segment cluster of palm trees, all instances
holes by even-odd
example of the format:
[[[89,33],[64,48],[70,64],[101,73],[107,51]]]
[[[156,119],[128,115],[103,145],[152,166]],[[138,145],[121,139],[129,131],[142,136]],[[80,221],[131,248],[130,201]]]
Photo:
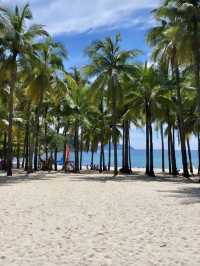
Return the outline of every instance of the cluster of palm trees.
[[[13,156],[17,158],[17,168],[22,167],[28,172],[37,171],[41,155],[45,156],[46,161],[50,157],[54,159],[55,170],[57,170],[57,151],[62,151],[65,159],[66,144],[70,143],[74,150],[75,158],[75,171],[79,172],[82,167],[83,151],[91,151],[91,168],[94,168],[94,153],[100,148],[99,167],[100,172],[111,169],[111,147],[114,151],[114,174],[117,175],[119,169],[118,162],[118,143],[122,141],[122,172],[131,174],[130,129],[132,125],[146,128],[146,174],[154,177],[153,138],[153,133],[155,129],[160,131],[162,143],[162,170],[165,171],[164,144],[164,136],[168,141],[168,158],[169,174],[177,175],[175,144],[177,134],[180,143],[184,176],[189,177],[189,171],[193,173],[190,145],[190,136],[195,135],[198,139],[199,161],[200,162],[200,81],[199,73],[200,65],[200,51],[199,36],[200,6],[199,1],[191,0],[166,0],[161,7],[153,11],[156,21],[156,26],[147,33],[147,41],[152,48],[152,64],[147,63],[141,64],[136,61],[141,52],[137,50],[123,50],[121,46],[121,37],[119,33],[113,38],[106,38],[92,43],[86,50],[90,63],[80,69],[74,68],[69,71],[65,70],[64,61],[67,57],[67,53],[62,44],[55,42],[42,26],[26,23],[33,18],[29,5],[12,10],[5,8],[0,8],[0,145],[1,157],[8,175],[12,175]],[[105,148],[108,144],[108,166],[105,162]]]

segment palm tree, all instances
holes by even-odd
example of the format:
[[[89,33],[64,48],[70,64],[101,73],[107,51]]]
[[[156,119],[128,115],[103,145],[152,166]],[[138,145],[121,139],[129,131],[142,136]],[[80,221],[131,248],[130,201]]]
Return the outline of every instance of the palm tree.
[[[30,53],[33,39],[36,37],[46,34],[41,25],[33,25],[28,28],[26,28],[25,22],[32,19],[32,14],[28,4],[27,4],[21,9],[17,7],[13,10],[6,8],[0,10],[0,24],[4,24],[5,28],[3,37],[1,37],[0,42],[3,44],[7,58],[7,66],[10,72],[9,86],[10,90],[9,96],[8,111],[9,114],[8,119],[9,124],[8,129],[8,135],[7,158],[7,175],[12,175],[12,152],[13,132],[12,134],[13,126],[13,99],[17,78],[17,74],[19,58],[20,57],[24,56],[25,53]]]
[[[132,86],[132,91],[130,91],[128,98],[130,99],[129,104],[133,110],[136,109],[137,111],[140,110],[138,113],[138,117],[141,121],[145,121],[146,131],[146,174],[150,176],[154,176],[153,148],[153,133],[152,124],[155,120],[160,115],[162,108],[163,104],[168,104],[168,97],[166,96],[164,91],[160,90],[159,83],[159,72],[155,69],[153,65],[149,67],[146,62],[145,65],[140,67],[140,78],[135,86]]]
[[[120,81],[120,77],[123,73],[132,72],[133,66],[128,62],[132,59],[139,53],[135,50],[124,51],[120,49],[120,43],[121,39],[120,34],[117,34],[114,39],[110,38],[105,38],[104,40],[100,40],[93,43],[91,45],[87,50],[87,53],[92,63],[84,68],[86,74],[90,77],[95,77],[96,79],[93,86],[101,90],[106,90],[107,92],[108,102],[111,110],[112,116],[112,124],[110,125],[112,129],[112,138],[114,149],[114,175],[117,175],[118,171],[118,165],[117,142],[117,124],[118,120],[117,111],[117,107],[119,103],[119,96],[121,88]]]
[[[174,81],[176,92],[177,119],[180,137],[181,145],[183,172],[185,177],[189,176],[187,164],[186,142],[184,124],[183,111],[183,107],[181,93],[181,85],[180,68],[179,68],[181,60],[182,60],[180,51],[178,47],[178,44],[176,36],[176,17],[172,16],[174,14],[167,9],[169,8],[161,7],[154,11],[156,17],[160,25],[155,27],[148,33],[147,40],[154,48],[153,57],[155,61],[157,60],[168,65],[169,68],[171,66],[172,77],[172,81]]]
[[[198,124],[198,131],[200,131],[200,59],[199,61],[200,55],[200,33],[199,35],[200,27],[200,5],[199,0],[165,0],[164,5],[165,9],[173,15],[176,19],[176,23],[175,28],[176,26],[175,34],[177,42],[177,48],[180,52],[183,62],[187,64],[192,64],[194,70],[195,84],[197,95],[197,110],[198,116],[197,120]]]
[[[59,43],[54,42],[49,36],[46,40],[40,43],[34,44],[34,50],[36,55],[31,57],[33,65],[33,72],[32,79],[29,86],[31,91],[35,95],[36,103],[35,126],[36,124],[35,131],[35,137],[34,160],[34,170],[37,170],[38,166],[38,149],[39,129],[40,127],[39,122],[39,118],[43,101],[45,95],[48,91],[52,91],[53,88],[55,88],[55,83],[58,79],[57,78],[57,71],[64,71],[63,60],[66,56],[66,51],[63,46]]]
[[[88,121],[88,115],[92,112],[94,111],[93,105],[91,103],[91,98],[89,94],[89,88],[87,83],[85,79],[82,78],[81,73],[76,67],[74,67],[71,72],[66,74],[65,77],[67,88],[68,86],[69,93],[68,97],[71,102],[70,107],[71,111],[70,118],[73,126],[74,136],[74,142],[75,164],[75,171],[78,172],[80,171],[80,158],[79,153],[81,149],[80,149],[82,144],[80,142],[80,128],[82,132],[85,126],[86,127],[89,122]]]

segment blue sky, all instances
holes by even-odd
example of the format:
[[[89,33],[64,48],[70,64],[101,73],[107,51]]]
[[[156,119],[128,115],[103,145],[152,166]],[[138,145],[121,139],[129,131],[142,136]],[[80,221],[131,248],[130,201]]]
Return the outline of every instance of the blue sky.
[[[87,63],[87,58],[84,53],[84,49],[94,40],[103,38],[107,36],[114,36],[116,32],[120,32],[122,36],[122,47],[125,49],[131,49],[136,48],[142,50],[144,55],[137,60],[150,60],[150,50],[145,41],[145,36],[149,28],[151,28],[155,23],[151,14],[151,10],[158,6],[161,0],[30,0],[29,3],[33,12],[34,22],[42,24],[54,37],[57,41],[61,41],[64,44],[68,51],[69,57],[65,63],[67,68],[74,66],[82,66]],[[132,145],[136,148],[145,148],[145,130],[132,128],[131,132],[132,138]],[[21,5],[28,2],[25,0],[0,0],[0,3],[8,5]],[[160,148],[160,140],[156,132],[154,135],[154,144],[155,148]],[[195,139],[192,139],[191,144],[192,148],[196,149],[197,145]]]

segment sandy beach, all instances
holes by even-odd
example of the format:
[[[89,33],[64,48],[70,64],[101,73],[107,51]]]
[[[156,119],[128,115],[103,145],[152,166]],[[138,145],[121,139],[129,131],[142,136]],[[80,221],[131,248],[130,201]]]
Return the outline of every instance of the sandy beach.
[[[138,174],[132,177],[120,177],[115,180],[109,180],[107,175],[71,174],[39,173],[28,176],[17,174],[8,180],[1,177],[0,190],[0,266],[39,266],[67,265],[72,266],[104,266],[108,265],[117,266],[175,265],[200,266],[200,256],[199,252],[200,240],[200,185],[191,183],[181,178],[158,177],[153,180]]]

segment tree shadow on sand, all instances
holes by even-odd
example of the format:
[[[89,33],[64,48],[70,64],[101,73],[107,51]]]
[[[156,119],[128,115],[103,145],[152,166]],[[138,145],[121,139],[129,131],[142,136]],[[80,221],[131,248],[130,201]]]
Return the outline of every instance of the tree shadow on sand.
[[[91,175],[74,175],[70,176],[70,181],[77,182],[98,182],[102,183],[111,182],[144,182],[153,183],[158,182],[165,183],[172,183],[176,185],[177,184],[182,185],[180,186],[176,187],[175,185],[174,190],[159,190],[156,192],[160,193],[164,193],[167,194],[166,197],[173,197],[185,200],[180,203],[183,204],[187,205],[189,204],[200,203],[200,185],[197,178],[193,180],[185,178],[182,176],[178,176],[174,177],[167,174],[158,174],[154,177],[150,177],[140,173],[134,173],[134,175],[120,175],[116,177],[114,177],[111,175],[99,174]],[[184,186],[188,183],[189,187]]]
[[[171,197],[175,198],[182,199],[181,204],[185,205],[196,204],[196,203],[200,203],[200,185],[196,184],[196,186],[194,187],[185,187],[179,188],[175,190],[167,190],[157,191],[163,193],[167,193],[166,197]]]
[[[146,174],[141,174],[141,172],[134,172],[134,174],[132,175],[119,175],[115,177],[110,174],[100,174],[96,173],[92,174],[92,173],[84,175],[80,174],[81,175],[71,175],[70,177],[70,181],[79,182],[89,181],[94,182],[110,182],[108,181],[117,182],[142,182],[140,181],[147,182],[164,182],[183,183],[193,183],[193,181],[189,179],[179,176],[174,177],[167,174],[158,174],[154,177],[150,177],[145,175]]]
[[[15,171],[13,176],[11,177],[4,176],[0,176],[0,186],[9,186],[23,182],[40,181],[46,181],[55,179],[60,178],[66,178],[66,182],[97,182],[101,183],[114,182],[140,182],[142,187],[142,182],[147,183],[154,183],[156,182],[178,184],[188,184],[188,187],[182,186],[176,186],[174,190],[168,191],[166,190],[158,191],[158,193],[163,193],[167,197],[174,197],[182,199],[186,199],[180,204],[187,204],[200,203],[200,183],[196,184],[191,180],[185,178],[181,176],[174,177],[167,174],[163,174],[159,173],[154,177],[146,176],[140,172],[134,172],[134,175],[120,175],[114,178],[112,174],[105,173],[101,174],[97,173],[99,172],[94,172],[82,171],[81,174],[72,174],[60,172],[39,172],[28,175],[27,173],[21,170],[22,171]]]
[[[56,175],[50,172],[51,173],[43,172],[45,173],[39,172],[41,173],[35,173],[27,174],[26,172],[22,171],[17,171],[17,172],[13,174],[13,176],[0,175],[0,186],[6,186],[15,184],[23,182],[39,181],[44,180],[48,180],[56,178]]]

